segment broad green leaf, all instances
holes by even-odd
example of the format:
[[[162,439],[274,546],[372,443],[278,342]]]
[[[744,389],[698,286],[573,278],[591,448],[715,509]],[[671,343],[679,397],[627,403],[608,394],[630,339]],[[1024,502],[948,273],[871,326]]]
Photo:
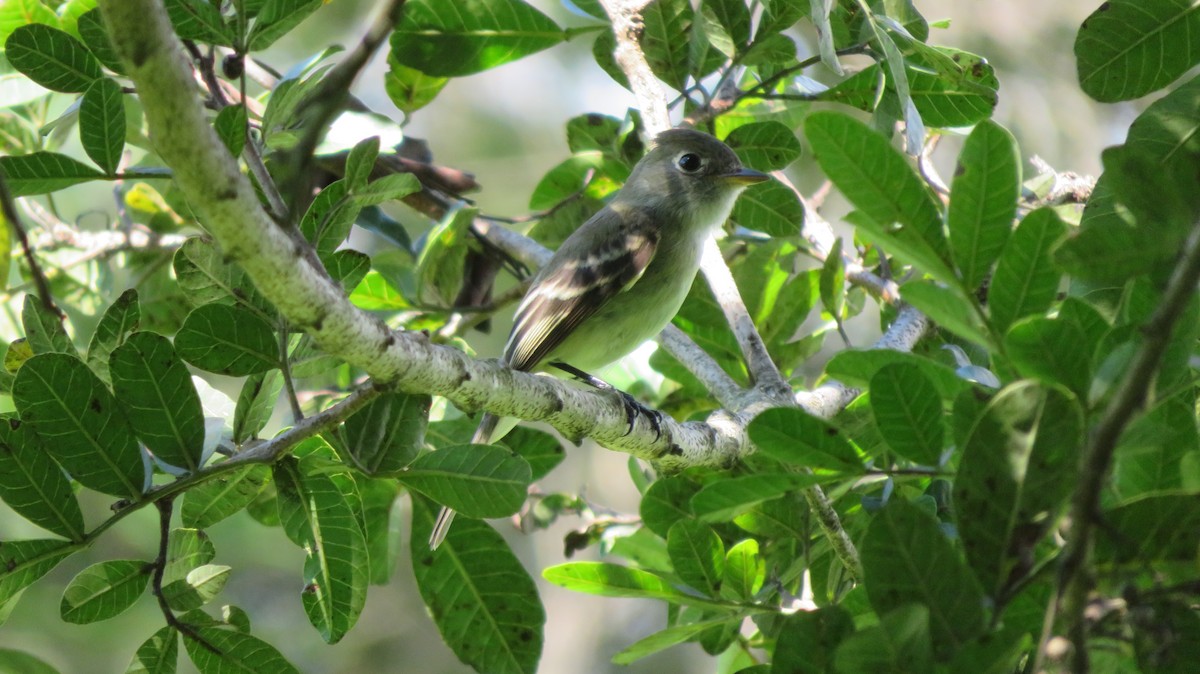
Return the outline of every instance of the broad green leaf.
[[[27,196],[52,192],[74,185],[102,178],[103,173],[65,155],[51,152],[35,152],[22,155],[0,156],[0,172],[4,175],[7,186],[14,197]]]
[[[947,214],[951,250],[964,287],[972,291],[980,286],[1003,249],[1011,233],[1021,181],[1020,157],[1016,142],[1008,131],[989,119],[979,123],[967,138],[958,159],[957,169],[952,183],[950,203]]]
[[[372,136],[357,143],[349,152],[346,157],[344,179],[352,192],[365,187],[375,166],[379,154],[380,142],[379,136]]]
[[[350,301],[359,308],[370,311],[393,311],[410,308],[413,304],[377,270],[370,270],[349,295]]]
[[[1195,478],[1200,476],[1194,465],[1189,469],[1187,456],[1196,457],[1200,447],[1200,443],[1195,416],[1195,401],[1190,389],[1160,401],[1131,423],[1122,435],[1114,456],[1113,489],[1121,501],[1126,503],[1135,499],[1168,494],[1196,493],[1200,488]],[[1190,480],[1186,477],[1189,473],[1195,477]]]
[[[29,425],[13,419],[0,418],[0,496],[9,507],[28,520],[52,532],[72,540],[82,540],[84,533],[84,522],[79,505],[67,479],[42,446]]]
[[[168,546],[163,581],[167,583],[184,578],[191,570],[212,561],[216,553],[215,546],[204,531],[190,528],[179,528],[169,531]]]
[[[748,427],[748,433],[758,450],[765,455],[786,463],[853,474],[862,472],[862,461],[853,447],[837,428],[799,409],[787,408],[777,408],[767,410],[755,418]]]
[[[913,280],[904,284],[901,289],[902,298],[943,328],[962,338],[981,346],[994,348],[995,344],[976,308],[974,298],[966,295],[956,286],[946,286],[932,280]]]
[[[1042,312],[1049,308],[1057,293],[1061,275],[1051,260],[1051,252],[1066,233],[1066,226],[1053,210],[1044,208],[1028,214],[1013,233],[1000,257],[988,291],[988,308],[993,325],[998,332],[1003,333],[1017,320],[1025,316]]]
[[[401,491],[401,486],[397,481],[386,478],[369,478],[356,476],[355,480],[362,502],[359,514],[367,546],[370,584],[383,585],[388,583],[397,567],[397,560],[400,550],[400,524],[391,518],[399,515],[397,497]]]
[[[505,517],[516,512],[524,502],[531,475],[529,464],[520,456],[506,449],[491,445],[462,445],[443,449],[426,454],[411,462],[406,470],[396,475],[400,482],[442,504],[450,507],[468,517],[477,518]]]
[[[87,356],[87,365],[106,383],[111,384],[111,376],[109,370],[109,358],[113,350],[123,344],[128,334],[136,328],[141,320],[137,289],[131,288],[122,293],[105,311],[96,327],[89,344]]]
[[[423,445],[431,400],[430,396],[391,392],[382,394],[346,420],[344,427],[344,438],[354,464],[369,475],[393,473],[402,469],[414,459]]]
[[[448,82],[449,78],[427,75],[419,70],[402,65],[390,52],[388,58],[389,69],[384,78],[384,88],[389,98],[395,106],[408,116],[432,102]]]
[[[249,37],[250,49],[254,51],[263,50],[288,33],[311,14],[325,4],[325,0],[264,0]]]
[[[366,254],[350,249],[344,249],[336,251],[322,259],[331,278],[342,286],[344,290],[348,292],[354,289],[365,277],[371,266],[371,259]]]
[[[676,522],[693,516],[690,504],[692,497],[700,490],[700,486],[683,476],[666,476],[655,481],[645,492],[640,503],[640,513],[644,526],[665,540],[672,525]]]
[[[784,31],[796,23],[808,13],[808,3],[803,0],[772,0],[766,6],[755,35],[755,41],[760,40],[770,35]]]
[[[233,424],[233,441],[239,444],[253,438],[266,427],[278,401],[283,385],[282,372],[276,368],[266,372],[248,376],[245,381],[238,398]]]
[[[249,672],[279,674],[300,674],[298,670],[290,663],[272,646],[257,638],[245,633],[212,627],[198,627],[196,633],[203,643],[184,635],[184,646],[191,660],[202,674],[240,674]]]
[[[436,514],[431,503],[414,497],[411,552],[413,572],[420,593],[444,640],[461,660],[478,671],[499,674],[534,674],[541,653],[546,615],[533,580],[499,534],[484,522],[466,519],[456,522],[441,545],[433,552],[425,544],[432,530]]]
[[[80,549],[74,544],[56,539],[37,539],[33,540],[6,541],[0,544],[0,602],[8,603],[18,596],[20,592],[50,571],[66,557]]]
[[[207,0],[166,0],[164,4],[170,19],[180,39],[197,41],[207,44],[230,46],[232,42],[232,32],[225,24],[217,5]]]
[[[946,265],[949,255],[948,245],[941,227],[942,220],[938,208],[928,190],[900,153],[893,149],[888,140],[862,123],[840,113],[822,111],[810,115],[805,125],[806,133],[818,161],[825,173],[852,203],[880,228],[921,253],[919,261],[930,267],[923,270],[948,283],[954,280]],[[897,230],[892,227],[897,223],[902,226]]]
[[[438,0],[414,0],[405,4],[401,19],[391,37],[391,56],[399,63],[435,77],[455,77],[477,73],[524,57],[555,45],[566,39],[566,33],[548,17],[521,0],[462,0],[453,4]]]
[[[178,659],[179,645],[178,633],[175,628],[167,626],[160,629],[139,646],[124,674],[175,674]]]
[[[120,86],[112,79],[101,77],[92,82],[82,97],[79,110],[79,128],[81,141],[87,155],[107,174],[115,174],[125,146],[126,130],[125,110]]]
[[[711,602],[683,593],[671,586],[665,578],[649,572],[612,563],[598,562],[570,562],[543,569],[542,576],[546,581],[573,591],[602,596],[656,599],[679,605],[706,606]]]
[[[190,373],[168,339],[153,332],[136,332],[112,352],[110,366],[113,388],[135,433],[154,456],[171,465],[194,471],[199,468],[205,435],[204,420],[199,397],[192,383]]]
[[[306,474],[302,472],[303,465],[292,458],[275,464],[273,468],[274,482],[278,491],[279,512],[284,531],[293,542],[305,550],[303,604],[310,621],[327,643],[336,643],[353,627],[363,609],[369,580],[364,535],[350,505],[330,475],[322,473]]]
[[[1132,565],[1137,568],[1145,568],[1146,564],[1157,560],[1192,561],[1200,544],[1200,500],[1193,495],[1171,495],[1146,498],[1102,512],[1107,535],[1096,537],[1096,561],[1103,564],[1113,562]]]
[[[95,80],[101,77],[100,64],[77,39],[57,28],[37,23],[17,27],[5,40],[5,55],[12,66],[46,89],[67,93],[82,93]]]
[[[701,592],[714,597],[719,595],[725,568],[725,551],[723,543],[718,535],[710,526],[694,520],[680,520],[671,527],[667,537],[667,549],[675,572],[684,583]]]
[[[77,28],[81,41],[104,66],[113,72],[119,74],[124,74],[124,65],[114,48],[109,37],[99,9],[92,9],[80,16],[77,22]]]
[[[972,386],[970,382],[960,377],[950,367],[921,356],[888,349],[873,349],[858,351],[844,351],[836,355],[826,366],[825,374],[847,384],[858,387],[868,387],[875,374],[882,368],[893,363],[911,364],[919,368],[934,385],[943,399],[953,399]]]
[[[551,434],[522,426],[518,426],[508,433],[501,442],[522,457],[529,463],[531,470],[531,480],[536,481],[541,479],[566,458],[562,443],[558,438]]]
[[[730,216],[732,220],[743,227],[777,237],[795,236],[801,231],[804,221],[804,207],[794,191],[775,179],[747,188],[738,199]]]
[[[834,671],[833,664],[838,644],[854,633],[855,627],[851,615],[841,606],[834,605],[811,611],[800,611],[785,618],[777,640],[770,674],[826,674]]]
[[[356,218],[361,210],[361,205],[349,196],[347,183],[343,180],[339,180],[325,187],[312,202],[301,221],[300,228],[306,239],[313,243],[319,255],[324,256],[331,254],[345,241]]]
[[[104,385],[77,357],[53,353],[34,356],[20,368],[13,386],[13,399],[23,422],[30,424],[42,440],[47,451],[81,484],[106,494],[136,499],[140,497],[145,480],[145,470],[137,444],[113,396]]]
[[[920,604],[907,604],[892,610],[881,616],[879,624],[859,631],[842,641],[834,656],[839,674],[871,674],[877,672],[887,672],[891,674],[923,674],[932,670],[933,658],[929,621],[930,613],[928,608]]]
[[[229,303],[235,301],[250,309],[263,318],[269,320],[272,315],[250,279],[240,267],[225,261],[224,254],[213,241],[198,237],[188,238],[176,253],[172,262],[177,281],[192,305],[197,307],[214,302]]]
[[[1109,327],[1104,318],[1090,305],[1076,298],[1068,298],[1059,308],[1058,316],[1051,318],[1036,316],[1019,321],[1011,327],[1005,338],[1005,351],[1021,375],[1063,385],[1072,391],[1080,400],[1086,400],[1090,394],[1097,351]]]
[[[609,116],[593,113],[589,113],[571,118],[566,125],[567,142],[569,150],[575,154],[596,151],[614,159],[620,156],[620,149],[622,120]]]
[[[13,649],[0,647],[0,670],[5,674],[59,674],[59,670],[50,665],[39,658],[25,652]]]
[[[0,3],[0,41],[6,40],[13,30],[22,25],[37,23],[53,27],[60,27],[60,22],[58,16],[40,0],[6,0]]]
[[[837,237],[822,266],[818,284],[820,297],[823,308],[839,326],[841,326],[845,304],[846,289],[845,282],[845,261],[842,255],[842,239]]]
[[[206,564],[193,569],[183,578],[164,585],[163,593],[169,605],[177,611],[186,611],[202,607],[211,601],[224,587],[229,578],[230,566]]]
[[[782,495],[818,484],[820,480],[817,476],[802,473],[780,474],[771,473],[747,475],[721,479],[707,484],[691,498],[690,504],[696,518],[704,522],[723,522],[730,521],[766,501],[778,498]]]
[[[752,601],[762,588],[765,577],[765,559],[760,555],[758,542],[753,539],[745,539],[734,545],[726,554],[723,578],[721,586],[721,596],[733,601]]]
[[[1077,402],[1061,390],[1026,381],[1007,386],[989,404],[966,440],[953,493],[959,531],[970,566],[988,595],[996,596],[1017,566],[1029,563],[1040,537],[1056,525],[1058,513],[1071,491],[1083,437],[1083,417]]]
[[[614,655],[612,659],[613,663],[619,665],[628,665],[648,656],[684,642],[694,640],[701,634],[712,628],[726,626],[734,619],[740,625],[741,617],[733,619],[729,618],[715,619],[692,623],[677,624],[643,638]]]
[[[876,372],[870,384],[870,405],[877,427],[891,449],[906,459],[922,465],[938,465],[946,438],[942,407],[942,399],[934,385],[917,365],[897,363],[885,366]]]
[[[762,502],[750,510],[736,517],[733,522],[743,530],[756,535],[772,538],[788,538],[803,539],[808,537],[807,507],[799,494],[792,494]]]
[[[207,529],[249,505],[263,490],[270,478],[269,467],[261,465],[251,465],[207,481],[185,492],[181,513],[183,526],[201,529]]]
[[[939,658],[948,657],[984,630],[983,596],[978,585],[934,517],[894,494],[891,502],[874,516],[860,547],[864,572],[864,581],[871,604],[877,613],[883,614],[910,603],[923,604],[928,608],[935,652]]]
[[[244,104],[225,106],[219,111],[214,120],[214,128],[225,146],[233,157],[239,157],[243,152],[247,138],[247,131],[248,115]]]
[[[569,199],[584,201],[584,197],[600,199],[617,190],[628,176],[629,170],[624,163],[608,157],[600,150],[587,150],[575,154],[549,170],[537,184],[530,198],[530,208],[536,211],[558,208],[562,202]],[[545,229],[545,225],[540,223],[539,229]]]
[[[737,154],[745,166],[764,171],[783,169],[800,157],[801,146],[794,132],[782,123],[775,121],[748,124],[735,128],[724,140]]]
[[[150,563],[138,560],[112,560],[89,566],[74,577],[64,590],[59,612],[63,620],[70,623],[83,624],[104,620],[116,616],[131,607],[144,592],[149,581],[152,570]]]
[[[34,354],[53,353],[60,353],[74,355],[78,354],[65,329],[63,318],[47,307],[36,295],[30,293],[25,295],[22,307],[21,319],[28,343]]]
[[[1074,48],[1080,85],[1083,91],[1098,101],[1111,102],[1133,99],[1162,88],[1200,62],[1200,41],[1195,37],[1200,31],[1200,7],[1190,0],[1110,0],[1085,19],[1077,33]]]
[[[272,327],[257,315],[242,307],[217,304],[207,304],[192,311],[185,319],[175,338],[175,346],[179,356],[192,365],[208,371],[231,376],[244,376],[263,372],[279,366],[279,347]]]
[[[641,12],[644,26],[639,42],[653,73],[676,90],[682,91],[689,75],[690,52],[693,12],[690,2],[686,0],[653,0]]]
[[[417,267],[417,294],[420,301],[451,307],[463,281],[464,260],[471,237],[469,228],[478,211],[474,208],[465,207],[452,210],[427,234],[426,243],[419,256]]]
[[[398,173],[384,176],[360,188],[354,188],[351,193],[353,201],[359,206],[364,207],[378,205],[388,201],[398,200],[421,190],[421,185],[418,179],[411,173]]]

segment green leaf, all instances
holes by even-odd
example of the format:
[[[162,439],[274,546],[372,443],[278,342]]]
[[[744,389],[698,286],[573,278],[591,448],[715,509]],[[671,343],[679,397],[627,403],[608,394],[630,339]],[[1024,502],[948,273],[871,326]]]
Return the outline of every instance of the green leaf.
[[[168,339],[153,332],[136,332],[112,352],[110,367],[114,390],[136,435],[156,457],[171,465],[185,468],[190,472],[199,468],[205,433],[203,415],[199,397],[191,380],[191,375]]]
[[[833,318],[836,323],[840,326],[842,322],[846,291],[845,282],[845,262],[842,256],[842,239],[837,237],[823,264],[818,283],[822,306]]]
[[[425,246],[419,255],[417,269],[417,292],[419,301],[436,303],[441,306],[451,306],[463,281],[463,263],[471,238],[469,226],[479,211],[474,208],[456,208],[450,212],[427,234]]]
[[[244,383],[238,398],[233,425],[233,442],[240,444],[255,437],[267,425],[278,401],[283,385],[283,378],[281,370],[273,369],[266,372],[248,376]]]
[[[745,228],[762,232],[771,236],[782,237],[798,235],[802,228],[804,220],[804,208],[795,192],[775,179],[747,188],[738,199],[730,216],[733,221]]]
[[[345,164],[344,180],[352,193],[365,187],[375,166],[379,154],[380,140],[378,136],[372,136],[357,143],[348,153]]]
[[[178,658],[179,644],[178,633],[173,627],[167,626],[160,629],[139,646],[124,674],[175,674]]]
[[[962,338],[979,345],[994,348],[995,344],[974,305],[976,300],[966,295],[956,286],[946,286],[930,280],[915,280],[905,283],[901,290],[902,298],[927,316],[940,326]]]
[[[891,449],[905,458],[918,464],[934,466],[939,464],[946,437],[941,398],[936,387],[917,365],[896,363],[880,368],[871,380],[870,391],[870,405],[877,427]]]
[[[417,455],[423,444],[432,398],[427,395],[412,395],[390,391],[381,395],[346,420],[344,428],[345,441],[355,465],[369,475],[393,473],[406,467]]]
[[[1146,564],[1158,560],[1173,560],[1183,562],[1194,560],[1197,547],[1200,543],[1200,501],[1193,495],[1171,495],[1145,498],[1119,507],[1105,510],[1103,514],[1107,535],[1097,537],[1095,558],[1098,563],[1116,562],[1145,568]]]
[[[112,351],[124,343],[126,336],[136,328],[140,321],[140,310],[137,289],[131,288],[126,290],[106,309],[94,331],[89,344],[87,356],[87,365],[106,383],[111,384],[111,376],[109,370],[109,359]]]
[[[946,265],[949,255],[946,239],[941,229],[942,220],[938,208],[928,190],[906,161],[884,137],[860,122],[840,113],[822,111],[811,114],[805,124],[805,130],[818,162],[827,175],[849,200],[884,232],[890,233],[922,256],[909,262],[925,264],[923,270],[946,282],[955,280]],[[895,223],[902,225],[898,230],[892,228]]]
[[[77,24],[77,28],[81,41],[104,66],[113,72],[119,74],[124,74],[124,65],[116,51],[113,47],[99,9],[91,9],[79,17]]]
[[[622,162],[609,158],[601,150],[589,150],[575,154],[549,170],[537,184],[530,198],[530,208],[538,211],[552,209],[569,199],[585,200],[580,197],[600,199],[615,191],[628,176],[629,168]]]
[[[478,671],[499,674],[534,674],[542,650],[545,613],[534,582],[499,534],[484,522],[469,520],[458,521],[435,552],[425,545],[433,528],[435,513],[428,501],[414,497],[411,552],[413,573],[420,593],[444,640],[461,660]]]
[[[558,438],[551,434],[522,426],[518,426],[508,433],[501,442],[522,457],[530,464],[532,481],[537,481],[546,476],[550,471],[564,460],[565,454],[562,443]]]
[[[921,356],[888,349],[872,349],[859,351],[843,351],[830,360],[824,374],[855,387],[868,387],[871,381],[881,368],[894,363],[910,364],[919,368],[934,385],[943,399],[952,399],[972,387],[970,382],[960,377],[950,367]]]
[[[62,317],[47,307],[36,295],[30,293],[25,295],[22,308],[21,319],[28,343],[34,354],[51,353],[78,354],[71,339],[66,332]]]
[[[644,26],[639,42],[653,73],[673,88],[682,92],[689,74],[690,52],[693,12],[690,2],[686,0],[653,0],[641,12]]]
[[[164,586],[163,593],[169,605],[175,610],[184,611],[200,608],[210,602],[224,587],[229,578],[230,566],[208,564],[200,566],[188,572],[187,576]]]
[[[979,123],[967,138],[958,159],[958,164],[952,186],[947,218],[951,250],[964,287],[970,291],[978,288],[1001,253],[1011,233],[1021,181],[1020,157],[1016,142],[1008,131],[994,122],[986,120]]]
[[[980,633],[984,629],[983,598],[979,587],[934,518],[924,511],[894,495],[888,505],[879,512],[871,522],[860,548],[864,570],[864,582],[872,607],[881,615],[910,603],[924,604],[929,610],[930,628],[936,653],[940,660],[948,657]]]
[[[692,623],[674,625],[642,639],[627,647],[613,656],[612,663],[619,665],[627,665],[678,644],[696,639],[699,635],[713,628],[725,627],[735,620],[740,625],[741,619],[721,618]]]
[[[184,242],[173,258],[173,267],[177,281],[194,307],[216,302],[227,303],[236,301],[251,309],[261,317],[269,320],[271,313],[263,308],[266,304],[249,278],[241,268],[225,261],[223,252],[212,241],[197,237],[191,237]]]
[[[408,469],[396,476],[403,484],[468,517],[477,518],[505,517],[518,511],[524,502],[531,475],[529,464],[520,456],[508,450],[492,445],[463,445],[444,448],[424,455],[409,464]]]
[[[1043,207],[1025,216],[1005,247],[998,261],[996,271],[989,286],[988,305],[992,322],[998,332],[1004,333],[1012,323],[1025,316],[1042,312],[1050,307],[1057,293],[1061,274],[1053,264],[1051,253],[1055,246],[1066,234],[1066,226],[1053,210]]]
[[[290,663],[272,646],[246,633],[211,627],[199,627],[194,630],[203,643],[184,634],[184,646],[191,660],[202,674],[239,674],[250,672],[277,674],[300,674],[298,670]]]
[[[263,490],[270,478],[269,468],[261,465],[248,466],[207,481],[185,492],[181,514],[184,526],[205,530],[249,505]]]
[[[145,479],[145,472],[140,451],[112,395],[104,385],[77,357],[53,353],[34,356],[20,368],[13,386],[13,399],[23,422],[30,424],[42,440],[48,452],[80,483],[103,493],[136,499],[140,497]]]
[[[144,561],[134,560],[112,560],[89,566],[74,577],[64,590],[60,608],[61,617],[66,623],[85,624],[111,618],[130,608],[144,592],[150,579],[151,565]]]
[[[233,157],[239,157],[243,152],[247,139],[247,133],[248,115],[245,106],[241,104],[225,106],[218,112],[214,121],[214,128],[225,146]]]
[[[266,0],[258,14],[249,38],[250,50],[255,51],[264,50],[289,32],[315,11],[325,4],[324,0]]]
[[[356,476],[355,480],[362,500],[360,515],[367,547],[370,584],[383,585],[388,583],[396,569],[401,540],[399,523],[392,521],[393,515],[399,516],[397,497],[401,490],[400,484],[393,479],[381,478],[369,478]]]
[[[352,189],[352,197],[356,205],[363,207],[378,205],[388,201],[398,200],[413,193],[419,192],[422,188],[420,182],[412,173],[400,173],[387,175],[371,182],[364,187]]]
[[[3,674],[59,674],[59,671],[39,658],[24,652],[8,648],[0,648],[0,663],[3,663]]]
[[[185,40],[191,40],[213,45],[232,46],[232,33],[226,26],[217,5],[207,0],[165,0],[164,6],[179,38]]]
[[[953,493],[960,537],[972,569],[988,595],[996,596],[1018,565],[1029,564],[1040,537],[1055,527],[1058,513],[1071,492],[1083,435],[1083,417],[1077,402],[1062,391],[1026,381],[1007,386],[988,405],[966,440]]]
[[[786,463],[853,474],[863,472],[862,462],[854,448],[836,427],[801,410],[792,408],[775,408],[766,411],[753,419],[748,428],[750,439],[764,455]]]
[[[702,606],[709,604],[700,598],[685,594],[671,587],[665,578],[649,572],[616,564],[600,562],[571,562],[543,569],[542,576],[546,581],[573,591],[602,596],[656,599],[675,604]]]
[[[1110,0],[1085,19],[1077,33],[1074,48],[1080,85],[1084,92],[1098,101],[1111,102],[1133,99],[1162,88],[1200,62],[1200,41],[1195,38],[1200,30],[1200,9],[1190,0]]]
[[[1094,364],[1098,348],[1109,327],[1103,316],[1088,304],[1076,298],[1068,298],[1059,308],[1059,315],[1053,319],[1040,316],[1031,317],[1013,324],[1005,338],[1005,351],[1021,375],[1063,385],[1072,391],[1081,401],[1089,398],[1092,383]]]
[[[590,152],[600,152],[605,156],[617,159],[620,155],[619,145],[621,141],[622,120],[609,116],[593,113],[589,113],[571,118],[566,125],[567,142],[569,150],[574,154]]]
[[[1115,467],[1113,471],[1113,490],[1123,503],[1150,496],[1200,492],[1200,487],[1195,478],[1200,476],[1194,465],[1189,468],[1189,457],[1200,458],[1200,441],[1194,415],[1195,401],[1191,391],[1185,391],[1159,402],[1130,424],[1121,436],[1115,455]]]
[[[826,674],[834,671],[833,666],[837,645],[855,632],[854,620],[845,609],[835,605],[811,611],[801,611],[786,617],[777,639],[771,670],[772,674]]]
[[[877,672],[888,672],[892,674],[923,674],[933,669],[933,657],[929,621],[930,613],[928,608],[919,604],[907,604],[882,615],[879,624],[854,633],[841,642],[834,656],[839,674],[871,674]]]
[[[384,88],[389,98],[395,106],[408,116],[432,102],[449,81],[449,78],[428,75],[416,69],[401,64],[390,51],[387,58],[389,69],[384,78]]]
[[[399,63],[436,77],[455,77],[477,73],[524,57],[555,45],[566,39],[566,33],[548,17],[521,0],[462,0],[453,4],[438,0],[413,0],[405,5],[401,19],[391,37],[391,56]]]
[[[342,179],[325,187],[312,202],[301,221],[300,228],[306,239],[312,242],[320,256],[330,255],[345,241],[355,220],[361,210],[361,206],[356,200],[349,198],[347,183]]]
[[[0,418],[0,498],[22,517],[54,533],[76,541],[82,540],[84,533],[84,522],[78,503],[67,479],[42,446],[30,426],[14,419]]]
[[[765,559],[760,555],[758,542],[753,539],[745,539],[733,546],[726,554],[724,571],[721,586],[721,596],[732,601],[752,601],[762,588],[765,578]]]
[[[35,23],[47,25],[53,27],[59,27],[60,22],[58,16],[40,0],[7,0],[0,4],[0,41],[7,39],[14,29],[22,25]]]
[[[782,123],[775,121],[768,121],[748,124],[735,128],[723,141],[731,147],[746,166],[763,171],[783,169],[800,157],[802,151],[801,146],[794,132]]]
[[[0,170],[13,197],[18,197],[49,193],[74,185],[102,178],[103,173],[65,155],[51,152],[35,152],[30,154],[7,156],[0,156]]]
[[[645,492],[640,503],[640,514],[645,527],[659,536],[665,539],[671,526],[676,522],[693,516],[690,504],[691,499],[700,489],[699,485],[682,476],[666,476],[655,481]]]
[[[107,174],[115,174],[125,145],[126,128],[125,111],[120,85],[105,76],[93,81],[82,97],[79,110],[79,128],[81,141],[87,155]]]
[[[66,557],[80,549],[75,544],[56,539],[38,539],[34,540],[6,541],[0,544],[0,602],[7,603],[12,601],[27,587],[49,572]]]
[[[294,543],[305,550],[303,604],[310,621],[327,643],[336,643],[354,626],[364,606],[369,579],[364,535],[348,502],[330,475],[321,473],[303,474],[301,464],[292,458],[275,464],[273,468],[274,480],[277,489],[281,523],[285,532]]]
[[[723,479],[706,485],[690,499],[691,510],[698,519],[704,522],[725,522],[730,521],[766,501],[778,498],[787,493],[810,487],[820,482],[820,478],[809,474],[796,473],[792,474],[763,474],[745,475]]]
[[[695,589],[714,597],[719,595],[725,568],[725,551],[723,543],[715,531],[707,525],[693,520],[680,520],[671,527],[667,537],[667,550],[676,573],[683,582]]]
[[[207,304],[194,310],[186,317],[175,338],[175,346],[179,356],[192,365],[208,371],[231,376],[244,376],[263,372],[279,366],[278,345],[273,329],[262,318],[242,307],[217,304]]]
[[[99,63],[78,40],[62,30],[42,24],[35,23],[17,27],[5,40],[5,55],[12,66],[38,84],[50,90],[68,93],[81,93],[95,80],[102,76]]]

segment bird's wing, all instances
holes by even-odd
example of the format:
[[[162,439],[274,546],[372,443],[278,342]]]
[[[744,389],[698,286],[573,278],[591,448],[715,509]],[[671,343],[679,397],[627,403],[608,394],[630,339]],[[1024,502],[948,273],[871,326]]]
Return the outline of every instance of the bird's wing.
[[[632,286],[641,276],[654,256],[658,240],[646,214],[636,211],[618,214],[606,206],[567,240],[535,280],[516,313],[514,326],[505,350],[505,359],[511,368],[530,371],[540,365],[579,325],[613,297]]]

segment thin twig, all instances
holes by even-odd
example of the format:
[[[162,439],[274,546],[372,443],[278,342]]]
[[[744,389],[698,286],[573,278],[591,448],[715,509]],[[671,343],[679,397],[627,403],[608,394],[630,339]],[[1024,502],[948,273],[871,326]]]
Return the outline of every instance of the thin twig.
[[[278,322],[280,366],[287,398],[291,409],[294,423],[304,418],[304,414],[298,398],[290,366],[289,349],[289,344],[291,332],[289,323],[286,318],[281,317]]]
[[[52,297],[48,282],[37,260],[29,241],[13,199],[9,190],[2,171],[0,171],[0,209],[11,230],[15,233],[21,244],[32,277],[39,294],[39,298],[45,308],[61,319],[65,317],[64,313],[57,307]]]

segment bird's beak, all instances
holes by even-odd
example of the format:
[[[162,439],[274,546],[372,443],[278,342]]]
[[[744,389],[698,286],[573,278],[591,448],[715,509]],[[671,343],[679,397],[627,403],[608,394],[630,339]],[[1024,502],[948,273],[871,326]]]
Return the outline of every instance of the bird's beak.
[[[743,167],[734,172],[721,176],[726,180],[733,183],[743,185],[750,185],[760,183],[770,179],[770,176],[764,173]]]

